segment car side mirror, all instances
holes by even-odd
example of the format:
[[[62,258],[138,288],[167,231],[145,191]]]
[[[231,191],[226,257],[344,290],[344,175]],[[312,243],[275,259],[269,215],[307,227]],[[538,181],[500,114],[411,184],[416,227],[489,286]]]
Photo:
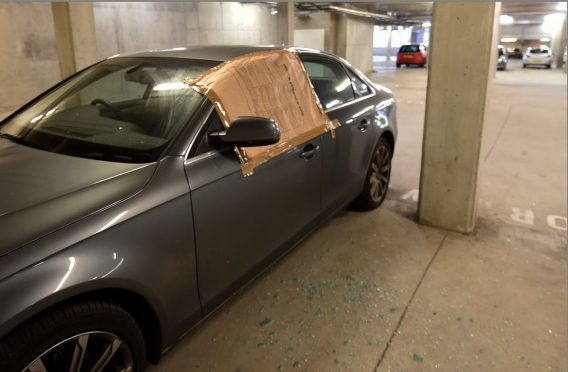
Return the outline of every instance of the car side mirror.
[[[242,116],[235,119],[231,124],[227,130],[218,132],[209,133],[207,138],[210,145],[215,146],[227,146],[248,147],[263,146],[277,143],[280,139],[280,129],[274,120],[262,117]]]

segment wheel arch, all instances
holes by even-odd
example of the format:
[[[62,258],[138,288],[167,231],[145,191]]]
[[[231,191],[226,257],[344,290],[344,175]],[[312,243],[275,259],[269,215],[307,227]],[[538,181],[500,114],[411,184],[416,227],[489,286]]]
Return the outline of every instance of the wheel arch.
[[[59,307],[74,303],[89,301],[103,301],[113,303],[121,307],[126,311],[134,318],[141,330],[146,347],[147,359],[156,364],[160,359],[163,347],[162,330],[158,314],[147,299],[138,293],[129,289],[119,288],[99,288],[67,296],[48,303],[37,312],[21,314],[23,318],[19,319],[13,328],[4,335],[4,338],[16,330],[23,325],[41,317],[45,314]]]
[[[395,144],[395,139],[393,134],[390,130],[386,130],[381,134],[380,138],[383,138],[388,141],[389,144],[391,148],[391,152],[392,150],[394,153]]]

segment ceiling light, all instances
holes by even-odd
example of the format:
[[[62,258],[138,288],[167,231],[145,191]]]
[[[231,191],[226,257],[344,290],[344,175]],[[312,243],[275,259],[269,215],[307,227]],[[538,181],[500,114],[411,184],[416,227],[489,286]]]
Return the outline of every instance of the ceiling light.
[[[513,24],[514,22],[514,18],[508,15],[501,15],[500,18],[500,24],[502,25],[506,25]]]
[[[517,38],[509,37],[505,37],[500,39],[500,41],[503,43],[512,43],[517,42]]]
[[[556,8],[556,10],[561,11],[567,11],[567,3],[565,2],[559,2]]]
[[[552,39],[548,37],[547,37],[540,38],[540,41],[543,42],[550,42],[551,40]]]
[[[423,23],[422,22],[422,27],[427,28],[431,27],[431,22],[427,21]]]

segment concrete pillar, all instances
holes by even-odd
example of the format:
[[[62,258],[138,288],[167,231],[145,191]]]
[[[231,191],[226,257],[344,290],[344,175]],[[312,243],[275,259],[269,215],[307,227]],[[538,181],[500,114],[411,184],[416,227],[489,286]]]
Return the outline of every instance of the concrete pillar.
[[[436,3],[433,7],[433,15],[429,56],[429,66],[422,159],[418,213],[418,222],[460,232],[471,232],[476,225],[478,169],[489,82],[495,67],[496,51],[496,28],[499,17],[499,5],[495,3]]]
[[[552,49],[553,53],[553,57],[555,60],[557,68],[563,68],[563,55],[567,45],[567,19],[565,16],[562,24],[558,29],[555,35],[553,35],[554,39],[553,40],[553,47]]]
[[[77,3],[59,2],[51,4],[55,30],[55,34],[61,78],[65,78],[97,61],[98,59],[95,24],[93,8],[93,3]]]
[[[387,29],[387,38],[386,57],[386,61],[389,62],[390,62],[392,53],[392,25],[388,25],[386,29]]]
[[[278,44],[287,45],[293,46],[294,42],[294,27],[295,17],[294,13],[295,9],[294,2],[278,2],[277,5],[278,15],[277,36],[277,40]]]

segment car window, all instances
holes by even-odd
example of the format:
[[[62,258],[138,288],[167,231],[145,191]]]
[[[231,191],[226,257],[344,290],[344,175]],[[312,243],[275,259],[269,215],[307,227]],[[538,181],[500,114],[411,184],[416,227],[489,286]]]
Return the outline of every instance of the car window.
[[[538,48],[533,48],[535,49],[531,49],[530,52],[532,54],[546,54],[550,51],[548,49]]]
[[[414,53],[419,52],[419,46],[415,45],[404,45],[400,47],[400,52],[407,53]]]
[[[219,63],[210,61],[152,57],[148,58],[124,57],[109,59],[93,66],[75,76],[4,123],[0,129],[1,133],[9,135],[21,144],[60,154],[110,161],[138,163],[155,161],[167,145],[188,121],[205,98],[182,82],[185,78],[195,77]]]
[[[207,121],[204,126],[205,129],[202,132],[200,140],[198,145],[193,156],[197,156],[216,149],[210,145],[207,140],[207,134],[224,130],[224,127],[217,113],[213,110]]]
[[[341,104],[354,100],[355,96],[350,78],[340,63],[327,58],[308,56],[303,56],[302,59],[310,80],[319,99],[324,109],[330,109]]]

